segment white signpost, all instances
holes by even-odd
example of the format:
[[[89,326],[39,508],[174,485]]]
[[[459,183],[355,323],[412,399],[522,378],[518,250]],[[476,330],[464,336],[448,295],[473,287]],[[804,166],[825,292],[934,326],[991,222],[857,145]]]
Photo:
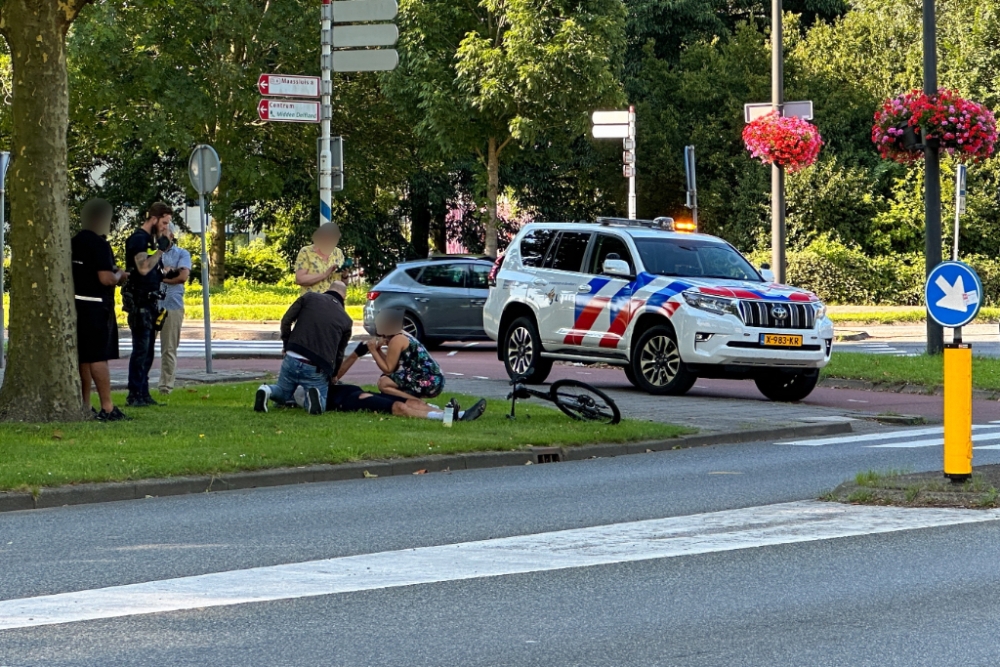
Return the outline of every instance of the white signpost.
[[[272,74],[261,74],[257,84],[260,94],[266,96],[275,96],[297,98],[311,98],[315,99],[320,97],[320,77],[302,76],[291,76]]]
[[[592,136],[599,139],[610,138],[623,140],[623,176],[629,179],[628,219],[636,219],[637,213],[637,203],[635,179],[636,175],[636,131],[634,107],[630,106],[628,110],[604,111],[595,111],[592,115]]]
[[[258,105],[258,114],[261,120],[283,122],[314,123],[320,123],[320,103],[313,101],[294,101],[262,99]]]
[[[372,24],[371,22],[390,21],[396,17],[398,8],[396,0],[322,0],[321,29],[321,124],[319,172],[320,180],[320,224],[330,222],[332,214],[332,194],[334,190],[334,168],[331,150],[332,88],[332,72],[365,72],[394,70],[398,64],[398,53],[393,49],[372,49],[366,47],[393,46],[398,38],[398,28],[392,24]],[[337,173],[338,190],[343,188],[343,165]],[[366,25],[338,25],[334,25],[361,23]]]

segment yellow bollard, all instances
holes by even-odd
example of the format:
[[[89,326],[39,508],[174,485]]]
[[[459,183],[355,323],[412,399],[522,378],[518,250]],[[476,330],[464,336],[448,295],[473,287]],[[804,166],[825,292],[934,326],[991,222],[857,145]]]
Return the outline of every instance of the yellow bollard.
[[[961,481],[971,477],[973,452],[972,441],[972,357],[971,345],[951,344],[944,347],[944,475],[955,481]]]

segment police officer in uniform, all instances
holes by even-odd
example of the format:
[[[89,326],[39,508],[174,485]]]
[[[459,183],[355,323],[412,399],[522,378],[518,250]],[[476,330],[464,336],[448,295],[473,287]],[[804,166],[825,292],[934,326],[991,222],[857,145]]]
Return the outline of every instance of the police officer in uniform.
[[[158,202],[150,206],[145,222],[126,240],[126,268],[130,276],[123,291],[123,304],[128,315],[128,322],[132,335],[132,351],[129,364],[128,392],[127,405],[133,407],[142,407],[157,405],[149,393],[149,374],[155,354],[156,322],[160,311],[159,302],[162,297],[161,287],[163,276],[161,259],[164,251],[170,246],[167,230],[172,218],[172,209],[166,203]]]
[[[119,358],[118,331],[115,313],[114,289],[125,281],[127,275],[116,265],[112,249],[106,238],[110,232],[113,213],[111,205],[103,199],[92,199],[85,204],[82,211],[82,229],[71,241],[72,263],[77,319],[79,369],[84,410],[93,411],[99,421],[120,421],[128,419],[112,402],[110,377],[108,360]],[[91,385],[96,386],[100,401],[100,412],[91,407]]]

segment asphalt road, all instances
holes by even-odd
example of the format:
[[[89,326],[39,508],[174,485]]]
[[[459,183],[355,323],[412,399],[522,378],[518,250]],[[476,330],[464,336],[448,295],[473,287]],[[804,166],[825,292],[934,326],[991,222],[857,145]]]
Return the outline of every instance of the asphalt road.
[[[997,665],[996,620],[1000,616],[999,521],[967,524],[539,572],[0,631],[0,665],[508,665],[568,666],[573,665]],[[869,468],[931,470],[939,467],[939,447],[906,447],[925,438],[906,434],[887,440],[730,445],[579,462],[254,490],[0,514],[0,617],[6,600],[241,569],[587,527],[723,511],[812,498],[858,472]],[[977,449],[976,464],[1000,462],[1000,450]]]

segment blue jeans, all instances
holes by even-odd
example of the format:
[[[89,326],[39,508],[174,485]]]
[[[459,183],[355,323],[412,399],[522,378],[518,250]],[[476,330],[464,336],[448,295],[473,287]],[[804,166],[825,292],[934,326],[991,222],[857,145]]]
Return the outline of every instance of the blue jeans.
[[[155,314],[147,308],[141,308],[128,315],[128,323],[132,336],[132,350],[129,361],[128,398],[132,400],[139,400],[149,398],[149,374],[155,355],[155,348],[156,332],[154,326],[154,320]]]
[[[271,399],[280,405],[294,403],[294,391],[297,386],[301,386],[306,390],[313,388],[319,389],[321,404],[321,411],[325,410],[329,380],[326,375],[319,371],[316,367],[296,358],[286,355],[283,360],[276,385],[269,385],[271,393]]]

